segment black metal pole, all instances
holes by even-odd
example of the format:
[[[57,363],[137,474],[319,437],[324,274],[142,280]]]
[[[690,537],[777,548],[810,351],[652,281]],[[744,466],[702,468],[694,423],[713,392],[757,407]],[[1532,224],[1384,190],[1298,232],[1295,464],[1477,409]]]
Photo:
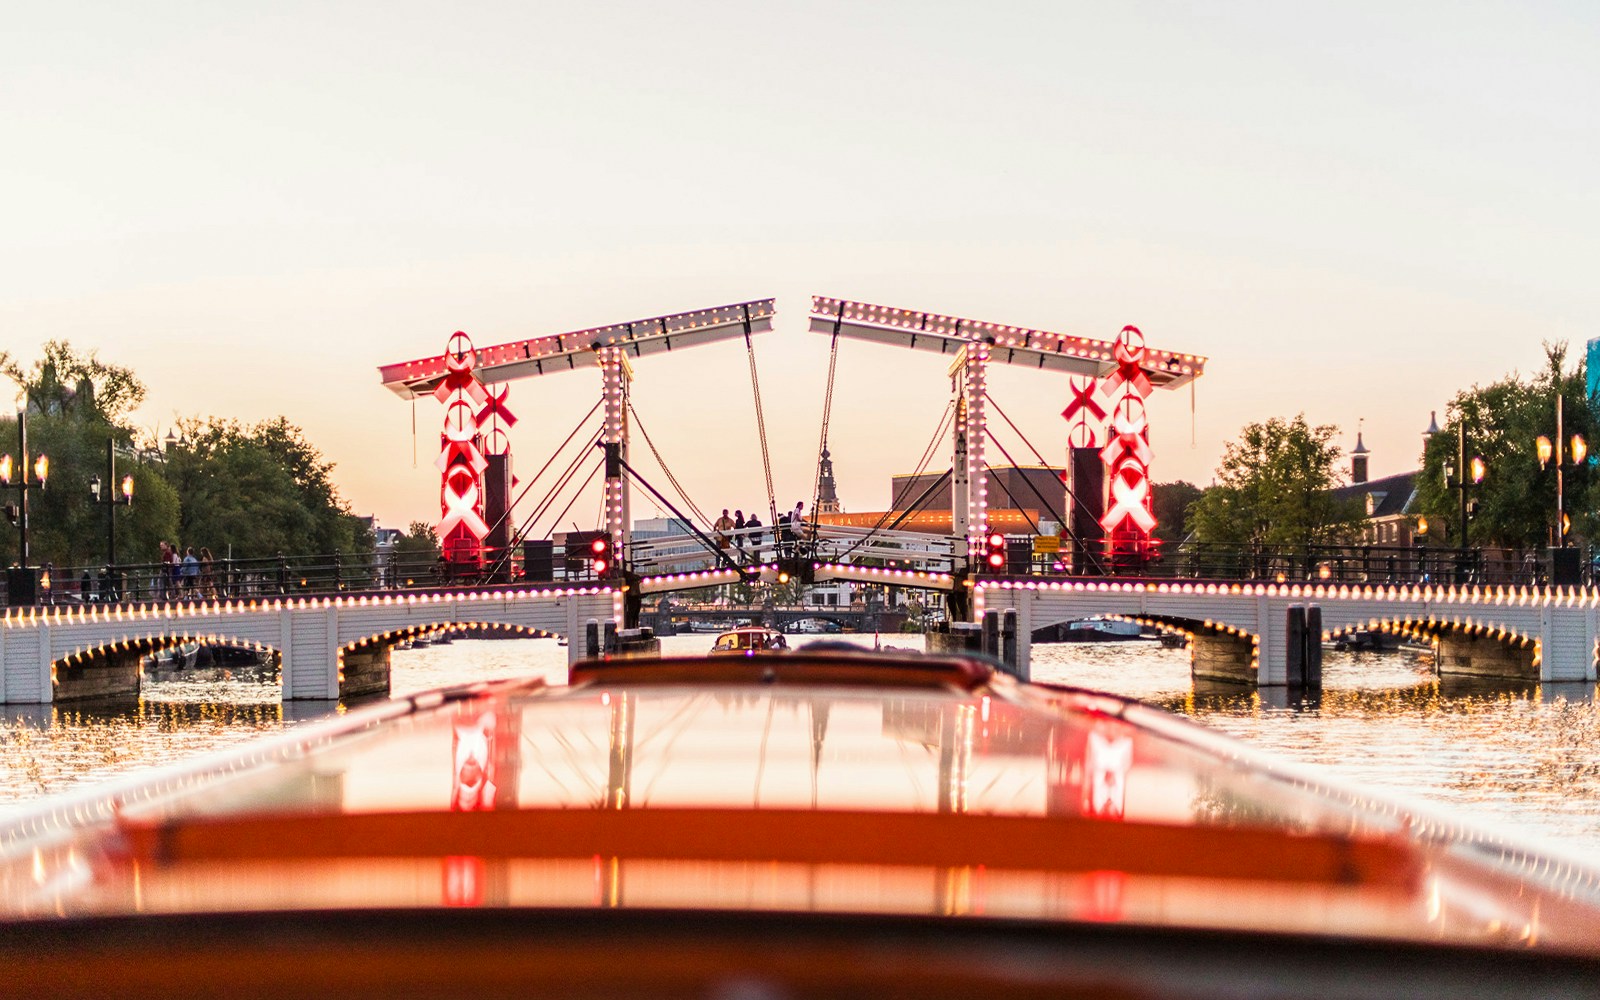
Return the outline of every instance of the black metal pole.
[[[1457,464],[1460,507],[1460,533],[1461,547],[1464,554],[1469,546],[1468,521],[1468,503],[1467,492],[1469,480],[1469,472],[1466,462],[1464,418],[1458,426],[1458,460]]]
[[[114,439],[108,438],[106,453],[106,474],[104,490],[101,500],[105,503],[107,511],[107,528],[108,552],[107,575],[114,576],[117,559],[115,533],[115,517],[117,494],[117,483],[115,471],[114,449],[115,445]]]
[[[28,505],[29,477],[31,473],[28,451],[26,420],[26,406],[17,415],[19,442],[19,462],[18,477],[19,505],[19,565],[26,570],[30,563],[30,553],[28,531]]]
[[[1555,529],[1558,547],[1567,547],[1567,534],[1565,528],[1564,501],[1564,477],[1563,466],[1564,458],[1563,397],[1560,393],[1560,386],[1558,381],[1556,403],[1556,436],[1554,457],[1556,469],[1556,520]]]

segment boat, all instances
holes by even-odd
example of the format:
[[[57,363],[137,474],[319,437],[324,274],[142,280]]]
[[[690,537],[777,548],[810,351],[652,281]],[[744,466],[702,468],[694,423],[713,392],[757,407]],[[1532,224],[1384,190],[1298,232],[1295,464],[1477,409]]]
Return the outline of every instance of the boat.
[[[742,626],[724,632],[715,640],[709,652],[712,655],[748,655],[758,652],[770,652],[786,650],[788,646],[787,639],[782,632],[769,628],[758,626]]]
[[[715,622],[691,621],[688,626],[689,631],[696,633],[715,633],[719,634],[725,630],[726,626]]]
[[[1066,622],[1034,630],[1033,637],[1034,642],[1120,642],[1156,638],[1144,626],[1136,622],[1097,618]]]
[[[579,661],[564,687],[533,679],[478,683],[380,702],[216,756],[36,803],[0,826],[0,954],[9,995],[156,997],[802,996],[1308,998],[1595,996],[1600,983],[1600,873],[1588,862],[1292,767],[1151,706],[1086,690],[1021,683],[981,657],[844,650],[824,641],[776,655]]]

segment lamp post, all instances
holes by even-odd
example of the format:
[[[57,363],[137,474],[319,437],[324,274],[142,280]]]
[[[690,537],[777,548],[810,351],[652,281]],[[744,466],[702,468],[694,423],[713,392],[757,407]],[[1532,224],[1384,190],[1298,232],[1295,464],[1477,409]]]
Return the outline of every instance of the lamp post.
[[[1542,435],[1537,438],[1536,449],[1542,471],[1553,462],[1556,476],[1556,514],[1550,550],[1552,584],[1559,586],[1577,585],[1580,581],[1577,552],[1569,547],[1570,519],[1565,511],[1564,494],[1564,466],[1569,463],[1577,467],[1587,456],[1587,443],[1581,435],[1573,434],[1568,442],[1564,437],[1564,413],[1563,398],[1558,392],[1556,399],[1556,432],[1554,441]]]
[[[117,558],[115,524],[116,506],[131,506],[134,490],[134,481],[131,475],[123,476],[119,483],[116,476],[115,461],[115,443],[113,439],[108,439],[106,451],[106,470],[104,484],[99,476],[92,477],[89,487],[94,502],[104,505],[107,511],[107,561],[105,579],[102,585],[102,598],[110,600],[121,598],[120,574],[117,568]]]
[[[19,529],[19,564],[8,572],[8,602],[15,606],[35,604],[37,597],[37,578],[30,564],[28,501],[30,489],[44,489],[48,478],[49,458],[43,454],[35,455],[30,466],[27,438],[26,409],[26,405],[17,415],[18,437],[18,452],[15,465],[11,454],[0,455],[0,485],[18,490],[18,504],[5,506],[6,515]]]
[[[1564,548],[1568,546],[1568,535],[1570,531],[1570,518],[1566,515],[1564,500],[1564,466],[1569,463],[1574,466],[1581,464],[1587,456],[1587,443],[1580,434],[1573,434],[1569,441],[1564,439],[1563,418],[1564,414],[1563,399],[1558,395],[1556,401],[1556,433],[1554,441],[1542,435],[1537,438],[1536,449],[1542,471],[1553,462],[1556,475],[1556,519],[1552,534],[1552,547]]]
[[[1469,549],[1470,543],[1469,526],[1470,518],[1475,512],[1476,502],[1469,500],[1468,492],[1482,483],[1486,473],[1486,464],[1482,456],[1473,456],[1469,463],[1466,456],[1465,427],[1464,420],[1458,420],[1456,431],[1458,448],[1456,460],[1445,464],[1445,484],[1448,489],[1456,489],[1459,493],[1459,533],[1460,555],[1457,568],[1457,583],[1465,583],[1469,574]]]

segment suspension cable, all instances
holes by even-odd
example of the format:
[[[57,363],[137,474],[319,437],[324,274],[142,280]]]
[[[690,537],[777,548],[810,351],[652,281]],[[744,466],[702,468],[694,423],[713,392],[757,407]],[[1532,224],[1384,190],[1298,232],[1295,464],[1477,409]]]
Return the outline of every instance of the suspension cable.
[[[994,475],[994,469],[985,463],[985,468],[990,477],[1001,489],[1017,511],[1022,514],[1027,524],[1034,529],[1034,535],[1043,535],[1041,527],[1034,519],[1028,516],[1028,512],[1020,503],[1003,481]]]
[[[1067,481],[1063,480],[1064,493],[1069,506],[1061,512],[1061,533],[1074,542],[1080,552],[1096,566],[1101,565],[1098,554],[1094,553],[1073,530],[1068,516],[1073,507],[1082,505]],[[994,400],[986,395],[987,400],[1030,450],[1042,465],[1048,468],[1049,464],[1021,431],[1015,425]],[[1023,481],[1040,501],[1044,509],[1052,514],[1056,513],[1028,477],[1023,477]],[[989,438],[1013,466],[1018,465],[1001,443],[991,434]]]
[[[528,527],[532,527],[550,508],[580,467],[585,457],[589,456],[589,449],[593,447],[593,442],[600,440],[601,432],[597,431],[586,448],[578,453],[546,497],[525,522]],[[544,537],[549,538],[554,529],[553,524],[551,530]],[[559,523],[558,517],[553,523]]]
[[[600,409],[601,402],[597,401],[594,407],[582,418],[563,442],[559,445],[541,468],[526,484],[496,522],[490,526],[491,533],[509,518],[518,503],[522,501],[536,483],[583,428],[584,424]],[[579,454],[587,454],[586,450]],[[500,568],[497,562],[496,569]]]
[[[633,419],[633,426],[640,432],[656,462],[679,497],[701,522],[710,525],[711,521],[689,496],[665,462],[638,416],[637,411],[629,402],[629,411]]]
[[[831,419],[831,410],[834,394],[838,348],[843,307],[842,302],[839,308],[839,318],[836,318],[831,340],[829,363],[824,396],[818,454],[817,474],[815,478],[813,506],[814,522],[820,500],[822,457],[826,452]]]
[[[551,538],[557,525],[582,495],[584,491],[593,480],[596,474],[603,468],[605,463],[603,456],[595,465],[583,482],[578,488],[567,505],[552,521],[550,530],[546,532],[545,539]]]
[[[769,500],[769,510],[773,525],[773,532],[778,531],[775,492],[771,468],[769,447],[764,420],[763,406],[761,397],[755,352],[753,348],[752,331],[748,303],[742,307],[744,315],[743,323],[748,362],[753,392],[759,439],[761,447],[766,487]]]
[[[954,400],[949,400],[934,433],[923,453],[922,457],[912,475],[913,480],[922,475],[939,441],[942,437],[954,412]],[[842,560],[861,547],[888,523],[892,510],[888,510],[882,514],[872,528],[835,558]],[[894,499],[891,497],[891,508]]]

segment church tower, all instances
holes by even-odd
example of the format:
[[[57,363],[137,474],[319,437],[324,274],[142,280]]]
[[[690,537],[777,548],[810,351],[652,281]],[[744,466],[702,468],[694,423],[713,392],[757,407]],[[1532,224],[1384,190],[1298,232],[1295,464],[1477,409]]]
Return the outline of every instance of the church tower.
[[[829,450],[824,446],[820,456],[816,510],[818,514],[841,513],[843,508],[837,497],[834,474]]]

